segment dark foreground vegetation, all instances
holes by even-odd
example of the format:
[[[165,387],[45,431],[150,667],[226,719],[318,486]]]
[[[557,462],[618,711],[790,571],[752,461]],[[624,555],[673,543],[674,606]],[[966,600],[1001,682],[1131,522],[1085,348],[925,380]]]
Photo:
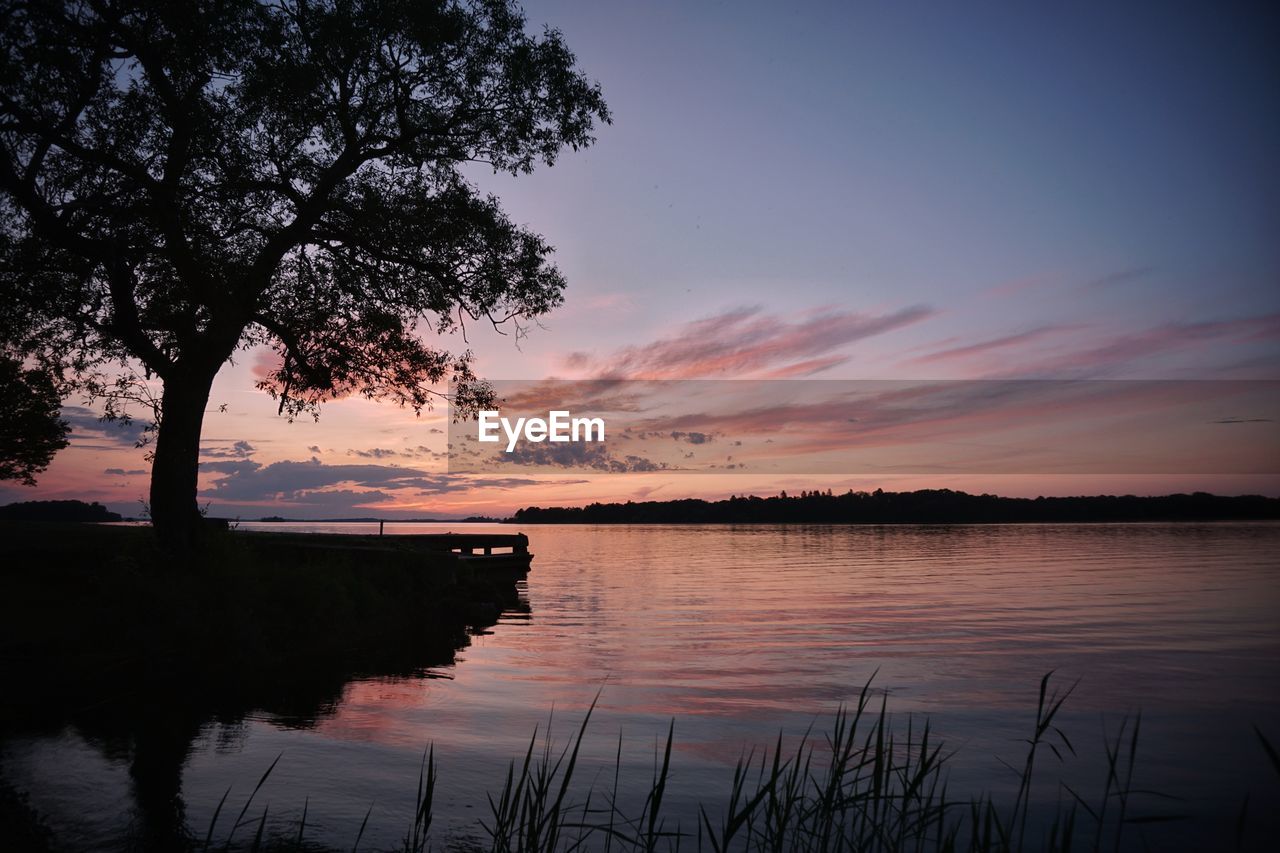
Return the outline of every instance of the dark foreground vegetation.
[[[519,606],[515,586],[447,579],[429,570],[421,553],[397,550],[393,541],[378,549],[309,547],[311,537],[232,534],[211,535],[203,552],[176,563],[146,527],[21,523],[0,523],[0,676],[7,687],[0,708],[0,734],[50,733],[72,726],[110,755],[128,757],[140,817],[138,850],[183,850],[187,840],[180,784],[182,765],[201,727],[211,721],[233,722],[259,710],[291,725],[309,726],[335,706],[346,683],[359,675],[409,675],[452,662],[475,628],[493,623],[503,608]],[[37,825],[14,792],[0,788],[0,838],[38,837]]]
[[[585,523],[669,524],[740,523],[832,523],[836,524],[1203,521],[1280,519],[1280,499],[1260,496],[1219,496],[1200,492],[1153,497],[1103,496],[1016,498],[939,489],[908,492],[804,492],[789,497],[785,491],[775,497],[739,496],[713,502],[697,499],[597,504],[580,507],[531,507],[518,510],[511,521],[522,524]]]
[[[1009,733],[1022,752],[1007,765],[1015,781],[1006,795],[962,795],[948,790],[948,769],[956,750],[940,742],[927,721],[892,718],[885,695],[865,685],[853,706],[841,708],[826,728],[744,753],[734,769],[693,808],[673,808],[667,786],[680,767],[673,722],[640,789],[621,784],[636,768],[623,767],[621,741],[612,773],[589,774],[578,764],[594,703],[569,741],[559,744],[535,731],[526,751],[485,791],[468,791],[479,810],[477,836],[470,842],[442,841],[434,819],[436,796],[449,782],[439,776],[433,747],[427,747],[416,782],[416,811],[406,818],[400,853],[446,850],[534,853],[693,851],[761,853],[824,853],[1084,851],[1199,849],[1181,835],[1183,822],[1193,818],[1202,804],[1170,798],[1136,784],[1142,729],[1141,715],[1110,721],[1101,739],[1063,733],[1056,718],[1072,690],[1052,687],[1050,673],[1041,681],[1033,715],[1028,712],[1025,731]],[[350,844],[334,848],[309,840],[323,823],[332,837],[335,827],[320,814],[268,825],[272,805],[257,795],[276,767],[273,762],[261,777],[223,795],[208,826],[190,828],[182,847],[194,851],[359,851],[374,810],[347,828]],[[1238,817],[1217,827],[1215,850],[1271,850],[1280,777],[1275,775],[1269,790],[1251,792],[1239,805]],[[1056,780],[1055,765],[1077,758],[1077,750],[1096,753],[1094,782],[1078,789]],[[1257,729],[1257,760],[1280,775],[1280,760],[1266,734]]]
[[[488,816],[481,821],[491,852],[603,850],[793,851],[816,853],[907,851],[1113,851],[1152,848],[1150,827],[1166,827],[1188,818],[1197,807],[1134,786],[1142,717],[1123,718],[1104,739],[1096,786],[1079,792],[1054,781],[1043,765],[1076,754],[1076,747],[1055,721],[1073,688],[1052,688],[1052,672],[1041,680],[1035,711],[1022,735],[1023,755],[1009,768],[1017,778],[1016,792],[1004,801],[987,794],[965,797],[948,792],[948,762],[956,753],[933,735],[928,721],[892,721],[885,694],[874,694],[868,682],[852,707],[841,708],[827,729],[786,744],[780,734],[775,744],[743,755],[721,789],[698,804],[693,826],[674,823],[664,812],[664,795],[671,775],[674,722],[655,761],[647,794],[636,802],[622,803],[619,798],[620,760],[610,783],[574,788],[573,779],[591,711],[584,718],[575,738],[558,752],[545,740],[539,753],[536,733],[523,757],[513,760],[502,787],[487,794]],[[419,809],[402,850],[428,850],[432,800],[437,784],[432,753],[427,752],[418,785]],[[1265,848],[1270,839],[1250,836],[1247,798],[1230,838],[1222,837],[1224,849]],[[1280,774],[1280,758],[1259,730],[1259,758]],[[1261,799],[1274,807],[1277,785]],[[1156,834],[1176,841],[1177,831]]]

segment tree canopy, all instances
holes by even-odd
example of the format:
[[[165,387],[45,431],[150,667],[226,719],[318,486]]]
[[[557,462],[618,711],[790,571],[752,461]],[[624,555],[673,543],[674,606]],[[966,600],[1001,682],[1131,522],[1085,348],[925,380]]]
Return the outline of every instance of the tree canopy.
[[[42,370],[26,368],[16,359],[0,354],[0,480],[17,480],[27,485],[35,485],[37,475],[46,469],[55,454],[68,444],[69,425],[59,418],[61,399],[58,388],[50,375]]]
[[[522,11],[508,0],[208,0],[176,3],[165,0],[14,1],[0,4],[0,294],[21,328],[12,346],[116,403],[131,398],[130,369],[162,382],[151,508],[158,525],[174,500],[188,520],[194,507],[199,426],[214,374],[237,350],[266,345],[278,353],[278,363],[262,383],[288,415],[311,410],[327,399],[355,393],[422,408],[437,383],[452,379],[462,408],[485,397],[465,353],[442,348],[436,338],[472,320],[516,326],[560,304],[565,283],[542,236],[514,223],[463,175],[470,163],[517,175],[591,143],[595,124],[610,117],[598,86],[582,75],[558,31],[529,35]]]

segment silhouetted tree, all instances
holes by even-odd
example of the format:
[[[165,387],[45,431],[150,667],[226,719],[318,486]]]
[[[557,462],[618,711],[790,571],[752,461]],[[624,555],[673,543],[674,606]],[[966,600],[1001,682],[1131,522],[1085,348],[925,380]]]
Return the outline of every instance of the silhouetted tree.
[[[313,411],[323,400],[354,393],[422,408],[436,384],[450,378],[463,411],[483,402],[488,389],[470,371],[470,353],[453,354],[421,340],[420,332],[451,332],[467,318],[515,326],[560,304],[564,280],[547,259],[552,247],[505,216],[496,199],[480,194],[459,169],[475,162],[515,175],[593,141],[594,122],[610,120],[598,86],[583,77],[557,31],[528,36],[521,10],[508,0],[262,0],[25,2],[0,3],[3,49],[0,71],[0,245],[3,298],[21,305],[33,322],[21,346],[62,368],[119,415],[128,400],[154,403],[156,419],[150,507],[155,526],[173,543],[188,543],[199,528],[196,492],[200,428],[215,373],[239,349],[268,344],[279,354],[280,364],[262,384],[289,415]],[[152,398],[145,381],[160,381],[163,393]]]
[[[56,383],[48,372],[23,366],[19,360],[0,354],[0,480],[18,480],[27,485],[35,485],[35,475],[45,470],[56,452],[67,445],[68,424],[59,418],[61,399]]]

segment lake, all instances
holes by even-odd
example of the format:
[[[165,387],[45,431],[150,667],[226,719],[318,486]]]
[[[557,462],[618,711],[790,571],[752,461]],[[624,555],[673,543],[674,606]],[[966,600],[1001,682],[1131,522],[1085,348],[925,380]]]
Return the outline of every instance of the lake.
[[[984,790],[1011,799],[1017,783],[1003,762],[1021,765],[1043,674],[1065,689],[1078,681],[1058,720],[1078,755],[1039,755],[1034,800],[1050,804],[1062,796],[1059,779],[1078,791],[1101,790],[1102,739],[1142,712],[1135,787],[1167,795],[1134,797],[1131,814],[1190,814],[1188,821],[1134,826],[1161,844],[1192,848],[1228,838],[1246,792],[1252,791],[1257,832],[1277,830],[1265,809],[1280,787],[1251,726],[1280,742],[1280,523],[930,526],[525,526],[535,558],[523,594],[527,607],[511,610],[458,654],[457,663],[408,678],[370,678],[347,683],[339,700],[308,720],[257,714],[207,723],[192,744],[181,779],[188,824],[201,838],[224,791],[233,815],[272,761],[281,756],[253,806],[270,805],[269,826],[286,834],[307,807],[307,838],[348,850],[372,805],[361,850],[398,846],[410,825],[422,751],[431,742],[441,771],[433,838],[456,845],[483,844],[488,792],[498,794],[510,759],[522,757],[536,728],[564,746],[598,693],[576,778],[610,787],[621,735],[623,796],[642,796],[669,724],[675,720],[668,818],[692,829],[698,801],[719,807],[743,750],[823,730],[842,703],[852,703],[869,678],[900,726],[927,719],[952,750],[951,795]],[[70,731],[9,737],[0,745],[3,773],[75,847],[124,845],[130,835],[131,794],[128,757]],[[388,534],[454,530],[515,532],[509,525],[388,525]],[[377,525],[250,524],[243,528],[367,532]]]

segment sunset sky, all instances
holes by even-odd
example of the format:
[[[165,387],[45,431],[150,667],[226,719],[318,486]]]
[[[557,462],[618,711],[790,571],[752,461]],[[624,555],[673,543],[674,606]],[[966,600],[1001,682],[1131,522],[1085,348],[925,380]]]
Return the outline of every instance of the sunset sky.
[[[481,373],[495,379],[626,377],[673,379],[1280,379],[1280,110],[1280,58],[1265,5],[1040,4],[528,2],[530,27],[559,27],[587,74],[599,80],[615,118],[593,147],[519,179],[473,172],[475,182],[500,196],[508,213],[548,238],[569,284],[565,304],[519,342],[481,327],[467,331]],[[1261,447],[1256,463],[1217,473],[1189,460],[1186,471],[981,471],[957,457],[956,473],[704,474],[563,472],[497,476],[446,474],[447,417],[351,399],[327,405],[318,422],[287,423],[254,384],[269,354],[248,351],[219,375],[205,422],[203,501],[214,515],[291,517],[504,515],[521,506],[788,490],[947,487],[1025,495],[1204,490],[1280,494],[1275,421],[1264,411],[1223,409],[1210,418],[1205,444]],[[148,465],[134,443],[139,428],[105,425],[74,398],[64,412],[75,434],[36,488],[5,485],[0,500],[86,498],[135,516],[147,491]]]

